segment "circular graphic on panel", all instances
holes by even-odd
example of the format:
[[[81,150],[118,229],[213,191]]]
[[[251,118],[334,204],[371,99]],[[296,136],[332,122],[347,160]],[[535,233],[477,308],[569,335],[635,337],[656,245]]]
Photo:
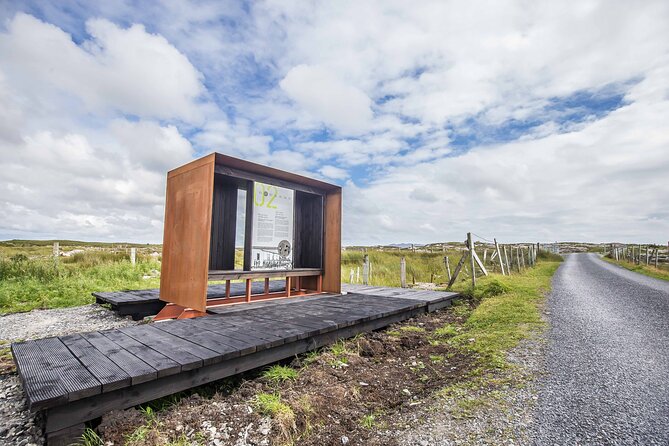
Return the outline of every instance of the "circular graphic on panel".
[[[278,254],[282,257],[287,257],[289,256],[291,251],[291,247],[290,242],[286,240],[282,240],[279,244],[277,250]]]

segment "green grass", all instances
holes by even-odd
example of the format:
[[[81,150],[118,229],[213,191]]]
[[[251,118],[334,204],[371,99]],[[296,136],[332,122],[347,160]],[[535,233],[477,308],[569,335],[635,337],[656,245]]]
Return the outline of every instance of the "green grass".
[[[254,405],[262,415],[268,415],[273,417],[285,414],[292,414],[294,415],[292,409],[286,404],[281,401],[281,397],[279,393],[260,393],[255,396]]]
[[[283,402],[279,393],[258,393],[252,402],[261,415],[271,416],[281,435],[284,440],[290,439],[296,430],[296,415],[290,406]]]
[[[560,262],[540,261],[535,268],[528,268],[520,274],[509,276],[493,275],[481,278],[474,290],[460,285],[460,291],[476,300],[480,300],[480,304],[471,313],[465,323],[462,331],[450,339],[452,343],[478,355],[487,367],[502,367],[506,365],[505,353],[533,331],[543,325],[539,305],[550,288],[551,279]]]
[[[665,265],[660,265],[656,268],[652,265],[638,264],[631,263],[626,260],[617,261],[613,259],[606,257],[601,257],[606,261],[610,263],[618,265],[628,270],[642,274],[651,277],[658,279],[665,280],[669,280],[669,271]]]
[[[0,313],[9,313],[27,311],[35,309],[56,308],[89,304],[95,302],[90,293],[97,291],[110,291],[126,289],[138,289],[155,288],[159,286],[159,278],[142,279],[144,275],[150,276],[152,270],[160,270],[160,263],[150,257],[139,256],[137,264],[133,266],[125,254],[113,253],[102,251],[92,251],[60,259],[57,263],[49,256],[30,258],[27,254],[16,253],[9,257],[0,256]]]
[[[95,431],[89,428],[86,428],[78,444],[80,446],[103,446],[104,442],[102,440]]]
[[[340,340],[331,345],[330,350],[332,354],[336,357],[343,357],[347,356],[350,352],[348,350],[345,340]]]
[[[141,425],[136,428],[129,434],[125,438],[126,445],[131,445],[140,443],[144,442],[147,438],[150,432],[152,427],[152,423],[150,422],[146,424]]]
[[[444,283],[448,281],[448,277],[444,262],[444,256],[448,256],[452,272],[461,255],[458,251],[450,250],[445,252],[417,252],[368,249],[367,251],[372,265],[370,284],[395,287],[400,287],[400,257],[406,257],[406,278],[408,285],[414,282],[425,282]],[[363,251],[348,249],[342,252],[342,266],[341,279],[343,283],[349,283],[351,268],[354,272],[354,283],[358,283],[362,283],[362,268],[364,255]],[[360,270],[360,281],[356,282],[358,266]]]
[[[551,279],[563,258],[551,255],[549,260],[540,260],[534,268],[528,268],[521,273],[510,276],[491,275],[480,279],[475,290],[461,284],[456,288],[469,299],[479,303],[472,311],[464,299],[453,308],[467,318],[458,331],[448,324],[434,332],[435,342],[446,342],[460,349],[462,353],[476,358],[475,367],[464,380],[456,382],[436,392],[451,403],[449,411],[454,418],[468,418],[489,407],[499,407],[504,410],[504,393],[511,387],[522,387],[525,381],[506,360],[507,352],[517,346],[519,342],[544,326],[540,308],[546,294],[550,289]],[[445,341],[438,333],[448,337]]]
[[[274,365],[269,368],[262,373],[262,377],[275,384],[279,384],[288,381],[294,381],[298,378],[299,372],[296,370],[290,367],[279,365]]]
[[[459,333],[457,329],[454,325],[450,324],[445,324],[445,325],[439,328],[434,331],[434,336],[438,338],[450,338],[455,336]]]
[[[563,261],[563,257],[558,254],[543,250],[540,250],[537,254],[537,259],[540,260],[552,262],[559,262]]]
[[[36,241],[13,240],[0,243],[0,314],[27,311],[35,309],[56,308],[88,304],[94,302],[91,292],[155,288],[159,286],[159,278],[142,279],[153,270],[160,270],[160,260],[149,255],[153,252],[160,252],[160,245],[144,245],[92,243],[60,240],[61,251],[84,250],[69,257],[60,257],[57,263],[51,256],[53,241]],[[451,246],[444,252],[420,252],[367,249],[372,266],[371,285],[400,286],[400,257],[406,257],[407,283],[424,282],[445,283],[448,279],[443,259],[445,255],[449,257],[452,271],[461,255],[461,251]],[[348,249],[342,252],[342,282],[349,282],[350,270],[362,267],[364,251]],[[126,247],[137,247],[138,263],[133,267],[130,263]],[[470,278],[462,271],[455,288],[468,283]],[[237,250],[235,257],[238,267],[242,261],[242,251]],[[552,256],[546,252],[539,256]]]
[[[406,325],[408,326],[402,326],[401,325],[400,330],[406,332],[420,333],[425,332],[425,329],[421,327],[415,326],[410,326]]]
[[[360,423],[361,427],[365,428],[366,429],[371,429],[375,426],[376,422],[376,415],[372,413],[367,415],[366,415],[361,418]]]

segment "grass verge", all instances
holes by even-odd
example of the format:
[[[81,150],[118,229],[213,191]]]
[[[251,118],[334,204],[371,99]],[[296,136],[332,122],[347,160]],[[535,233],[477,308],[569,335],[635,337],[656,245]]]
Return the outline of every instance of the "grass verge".
[[[651,277],[658,279],[665,280],[669,280],[669,270],[659,267],[657,268],[652,265],[639,264],[639,265],[623,260],[619,261],[606,257],[601,257],[606,261],[613,264],[620,266],[628,270],[642,274]]]
[[[509,276],[493,275],[481,278],[473,291],[471,287],[466,288],[461,283],[458,291],[479,303],[469,316],[461,332],[451,338],[451,341],[467,351],[475,353],[486,365],[500,367],[506,365],[505,356],[506,352],[515,346],[532,332],[543,325],[539,305],[550,288],[551,278],[561,262],[553,261],[541,261],[533,268],[526,269],[522,273]]]
[[[467,379],[452,384],[441,389],[438,394],[448,402],[449,412],[454,419],[473,418],[477,412],[483,411],[486,417],[495,417],[504,412],[505,399],[511,389],[524,386],[534,376],[528,376],[527,372],[509,363],[506,355],[523,340],[530,337],[544,326],[541,314],[541,305],[550,287],[552,277],[559,265],[562,258],[553,254],[546,260],[539,261],[535,267],[511,276],[490,276],[482,278],[475,289],[461,287],[460,292],[478,304],[471,312],[462,327],[446,327],[438,333],[441,339],[449,337],[448,342],[458,346],[464,353],[476,356],[478,367],[473,370]],[[464,306],[459,311],[467,310]]]

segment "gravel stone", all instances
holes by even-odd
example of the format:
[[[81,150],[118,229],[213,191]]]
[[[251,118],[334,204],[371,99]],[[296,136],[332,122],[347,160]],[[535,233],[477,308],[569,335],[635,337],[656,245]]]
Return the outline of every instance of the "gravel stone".
[[[669,283],[632,272],[599,259],[595,254],[569,254],[553,278],[553,289],[548,300],[550,328],[547,362],[550,373],[542,380],[531,444],[540,445],[578,444],[583,445],[669,445],[669,323]]]
[[[0,342],[4,343],[55,336],[59,336],[73,333],[116,328],[138,324],[129,317],[122,317],[111,311],[97,304],[85,305],[85,306],[45,310],[34,310],[29,312],[0,315]]]

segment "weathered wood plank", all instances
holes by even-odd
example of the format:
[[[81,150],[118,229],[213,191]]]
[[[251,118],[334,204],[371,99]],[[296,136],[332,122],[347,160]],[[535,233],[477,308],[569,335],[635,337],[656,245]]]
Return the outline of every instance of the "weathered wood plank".
[[[219,354],[222,360],[238,357],[242,354],[239,349],[228,344],[226,337],[210,331],[193,329],[193,324],[188,322],[188,320],[165,321],[154,325],[154,327],[166,333],[180,338],[189,342],[195,343]],[[255,351],[254,347],[251,351]]]
[[[41,350],[49,365],[54,371],[67,392],[68,401],[72,401],[101,393],[102,389],[102,385],[86,368],[82,367],[79,361],[58,338],[46,338],[35,341]]]
[[[145,362],[108,338],[98,332],[90,332],[81,334],[87,341],[129,375],[133,386],[147,381],[153,380],[157,378],[157,371]]]
[[[200,367],[205,364],[211,364],[220,361],[220,355],[213,351],[191,342],[182,339],[164,332],[150,325],[143,325],[120,328],[122,332],[130,336],[149,347],[154,349],[178,362],[182,365],[182,371]]]
[[[242,342],[254,342],[257,350],[261,350],[274,347],[285,343],[285,339],[281,336],[270,333],[251,323],[246,319],[238,317],[238,315],[229,315],[222,319],[220,315],[214,315],[209,317],[198,318],[197,323],[205,325],[209,329],[218,333],[232,338]]]
[[[41,350],[34,340],[12,344],[11,348],[17,368],[18,373],[23,383],[29,407],[32,410],[37,410],[54,405],[65,403],[67,400],[67,391],[62,384],[58,376],[44,356]]]
[[[178,373],[181,371],[181,364],[159,352],[147,346],[118,330],[110,330],[99,332],[104,336],[134,355],[155,369],[158,378]]]
[[[70,351],[81,363],[102,385],[102,392],[106,392],[129,386],[132,378],[106,356],[104,355],[79,334],[70,334],[59,338]]]

